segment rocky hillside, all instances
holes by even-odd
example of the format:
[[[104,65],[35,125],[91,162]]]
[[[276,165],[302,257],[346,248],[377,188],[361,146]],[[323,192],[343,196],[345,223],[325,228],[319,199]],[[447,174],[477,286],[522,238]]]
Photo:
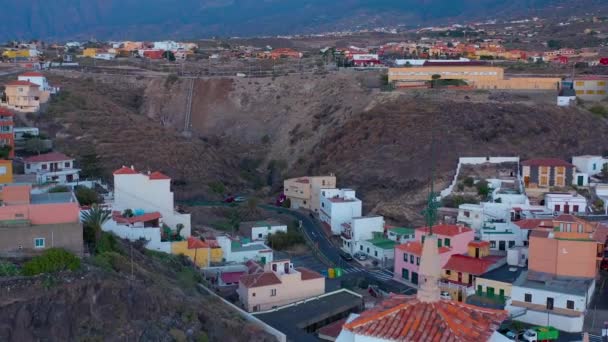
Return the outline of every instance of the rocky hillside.
[[[415,222],[420,219],[419,210],[428,190],[430,171],[435,164],[438,190],[453,175],[458,156],[517,155],[522,157],[549,156],[568,158],[577,153],[601,153],[608,150],[608,144],[602,137],[608,133],[607,120],[582,108],[557,108],[554,93],[548,92],[455,91],[434,89],[413,91],[381,92],[379,74],[351,72],[322,75],[295,75],[272,78],[252,78],[200,79],[195,81],[192,108],[193,137],[182,137],[187,80],[171,80],[155,78],[113,79],[108,76],[96,77],[93,84],[85,78],[57,78],[67,93],[66,103],[62,108],[55,102],[37,124],[46,125],[59,140],[59,147],[80,156],[93,147],[105,172],[124,163],[164,171],[177,180],[177,194],[183,198],[218,199],[208,185],[212,182],[223,182],[231,193],[259,189],[261,196],[277,194],[283,177],[332,171],[338,176],[340,185],[357,188],[367,210],[378,212],[400,223]],[[433,137],[436,145],[434,158],[431,147]]]
[[[148,252],[136,247],[131,251],[128,244],[121,244],[116,252],[105,253],[104,257],[87,258],[81,271],[27,278],[0,278],[0,340],[9,342],[32,341],[255,341],[274,341],[273,337],[244,321],[224,304],[213,297],[200,293],[196,287],[198,277],[192,266],[183,259],[175,256]]]

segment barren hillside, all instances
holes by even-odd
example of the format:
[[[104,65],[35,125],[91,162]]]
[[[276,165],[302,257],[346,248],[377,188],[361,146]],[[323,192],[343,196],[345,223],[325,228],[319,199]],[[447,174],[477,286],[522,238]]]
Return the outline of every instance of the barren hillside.
[[[70,96],[82,96],[74,107],[68,100],[65,110],[54,110],[40,120],[55,132],[68,152],[81,155],[86,146],[94,147],[105,169],[129,163],[163,170],[179,181],[178,194],[182,198],[218,198],[208,188],[210,182],[224,182],[233,193],[251,189],[266,189],[262,194],[271,196],[278,191],[283,177],[323,172],[336,172],[340,185],[357,188],[367,210],[373,210],[399,222],[419,221],[419,211],[426,194],[430,171],[436,159],[437,188],[441,189],[452,174],[460,155],[487,155],[554,156],[567,158],[576,153],[601,153],[608,149],[603,137],[608,133],[607,121],[583,109],[556,107],[553,93],[516,93],[479,91],[465,92],[437,89],[387,93],[379,91],[379,75],[372,73],[341,73],[323,75],[296,75],[272,78],[253,78],[199,79],[194,81],[192,116],[193,137],[182,137],[189,80],[143,79],[120,80],[104,79],[93,86],[84,79],[60,79]],[[429,148],[434,135],[436,144],[435,159]]]

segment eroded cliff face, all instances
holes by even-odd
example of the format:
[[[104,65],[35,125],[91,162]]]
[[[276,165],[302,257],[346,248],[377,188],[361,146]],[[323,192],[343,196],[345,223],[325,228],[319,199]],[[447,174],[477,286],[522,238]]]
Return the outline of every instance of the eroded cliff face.
[[[179,262],[165,263],[135,249],[134,254],[133,279],[131,275],[130,261],[124,256],[116,257],[115,266],[109,271],[90,264],[90,260],[85,259],[83,270],[73,273],[69,272],[50,276],[44,275],[36,277],[0,278],[0,341],[175,341],[226,341],[273,341],[274,339],[256,327],[245,322],[233,311],[217,299],[200,293],[196,288],[196,284],[186,277],[191,269],[182,268]]]

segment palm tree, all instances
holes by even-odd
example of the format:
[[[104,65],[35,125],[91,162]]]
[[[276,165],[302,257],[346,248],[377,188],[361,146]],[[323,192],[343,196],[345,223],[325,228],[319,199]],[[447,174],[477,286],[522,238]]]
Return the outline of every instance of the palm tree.
[[[97,245],[101,238],[102,227],[110,218],[111,213],[107,210],[101,208],[96,204],[94,204],[89,211],[83,212],[82,217],[82,221],[86,230],[87,229],[91,230],[93,234],[94,238],[93,245]]]

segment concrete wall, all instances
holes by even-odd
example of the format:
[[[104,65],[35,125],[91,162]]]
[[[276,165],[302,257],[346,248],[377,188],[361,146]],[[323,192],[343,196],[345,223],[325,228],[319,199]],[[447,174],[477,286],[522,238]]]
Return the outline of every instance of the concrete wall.
[[[470,165],[478,165],[486,163],[495,163],[514,162],[519,164],[520,158],[518,157],[461,157],[457,166],[455,175],[450,185],[445,189],[440,192],[440,198],[444,198],[452,193],[454,187],[456,186],[461,166],[461,165],[465,164]]]
[[[547,273],[562,276],[593,278],[597,275],[596,263],[597,245],[595,241],[560,240],[551,238],[531,237],[529,247],[529,269],[535,271]]]
[[[154,228],[150,227],[146,228],[136,228],[118,224],[114,220],[109,220],[102,228],[104,231],[113,233],[121,238],[133,241],[143,239],[147,241],[146,248],[152,250],[168,253],[171,253],[171,242],[161,242],[161,228]]]
[[[83,251],[83,232],[82,225],[77,222],[69,223],[41,225],[36,225],[21,227],[0,228],[0,255],[4,256],[19,257],[31,256],[40,253],[49,248],[64,248],[80,256]],[[35,248],[35,239],[43,237],[46,245],[42,248]]]
[[[253,240],[258,240],[265,241],[269,234],[275,234],[278,232],[287,232],[287,225],[273,225],[271,226],[266,226],[252,227],[251,234],[252,241]]]
[[[578,170],[591,176],[601,173],[602,168],[604,163],[608,163],[608,160],[607,160],[600,156],[574,156],[572,159],[572,164],[574,164]]]
[[[28,204],[16,205],[12,205],[0,207],[0,221],[13,220],[29,220],[34,225],[58,224],[79,222],[80,209],[76,202],[69,202],[67,203],[36,204],[34,205]]]
[[[202,267],[207,267],[212,262],[217,263],[221,262],[223,257],[223,253],[221,248],[210,248],[188,249],[188,241],[180,241],[176,242],[171,242],[171,253],[178,255],[184,255],[190,258],[197,266]]]
[[[487,293],[487,288],[490,287],[494,288],[494,293],[496,297],[498,297],[501,289],[504,291],[504,297],[511,297],[512,288],[512,284],[483,278],[482,276],[476,278],[475,283],[475,290],[477,291],[479,286],[481,286],[483,294]]]
[[[364,240],[372,239],[374,233],[384,233],[384,218],[381,216],[371,216],[367,217],[357,217],[351,220],[352,235],[352,239],[356,242]]]

